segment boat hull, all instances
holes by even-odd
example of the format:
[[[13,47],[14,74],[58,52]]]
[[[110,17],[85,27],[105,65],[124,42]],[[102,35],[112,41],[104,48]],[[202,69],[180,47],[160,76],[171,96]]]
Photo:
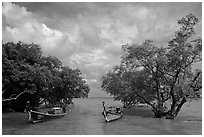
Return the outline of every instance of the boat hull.
[[[111,106],[107,108],[109,109],[106,109],[105,104],[105,102],[102,102],[103,106],[103,110],[102,114],[106,122],[109,122],[114,121],[122,117],[123,114],[119,107],[115,107]]]
[[[106,122],[109,122],[114,121],[122,117],[123,115],[123,113],[122,112],[118,113],[116,113],[108,111],[103,111],[102,114],[105,119]]]
[[[114,121],[122,117],[122,114],[110,114],[112,113],[108,114],[107,115],[105,119],[106,119],[106,122],[109,122]]]
[[[64,116],[65,114],[66,116],[66,113],[58,114],[49,114],[36,111],[32,111],[32,109],[28,114],[28,116],[29,122],[34,123],[42,122],[47,121],[53,119],[59,118]]]

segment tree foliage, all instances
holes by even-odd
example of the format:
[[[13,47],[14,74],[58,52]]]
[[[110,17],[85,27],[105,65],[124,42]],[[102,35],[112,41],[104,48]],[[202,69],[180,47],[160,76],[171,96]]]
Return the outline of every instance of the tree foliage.
[[[196,99],[201,97],[202,81],[202,70],[193,71],[192,66],[197,62],[201,62],[202,58],[202,39],[198,38],[192,41],[192,35],[195,34],[194,27],[198,23],[198,19],[194,15],[190,14],[178,21],[178,24],[181,26],[179,30],[175,32],[175,37],[169,42],[167,46],[159,47],[154,45],[153,41],[147,40],[141,44],[123,45],[122,50],[123,48],[124,53],[121,59],[120,65],[116,66],[107,74],[103,77],[102,88],[105,92],[109,93],[114,96],[115,99],[120,100],[126,104],[130,102],[136,103],[139,102],[144,102],[148,104],[152,107],[155,117],[161,117],[172,118],[176,117],[181,108],[185,102],[189,99]],[[128,101],[127,97],[131,98]]]
[[[15,43],[12,42],[2,43],[2,95],[3,109],[11,109],[20,110],[24,109],[26,100],[30,100],[31,106],[36,107],[44,100],[50,103],[55,103],[63,99],[69,99],[69,101],[76,97],[87,97],[90,89],[82,75],[79,69],[72,69],[67,66],[63,66],[61,61],[54,57],[50,56],[46,57],[42,56],[42,52],[40,46],[35,44],[26,44],[21,42]]]

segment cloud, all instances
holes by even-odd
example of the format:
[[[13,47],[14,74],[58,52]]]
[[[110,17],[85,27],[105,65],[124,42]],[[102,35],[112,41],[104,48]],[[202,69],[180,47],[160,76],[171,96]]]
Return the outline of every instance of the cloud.
[[[90,53],[77,53],[72,55],[70,59],[70,63],[69,64],[74,68],[80,68],[85,75],[87,80],[92,79],[100,79],[101,75],[101,71],[103,71],[109,64],[107,62],[107,57],[104,55],[103,50],[99,49],[95,50],[94,50]]]
[[[72,44],[69,39],[69,36],[61,32],[61,31],[49,28],[47,25],[37,20],[32,12],[27,11],[25,7],[20,7],[17,5],[10,3],[3,3],[3,17],[5,18],[5,22],[3,28],[3,40],[4,42],[9,41],[13,41],[18,42],[16,41],[21,41],[29,43],[35,43],[40,44],[44,53],[45,54],[49,55],[51,52],[53,56],[53,52],[54,53],[56,53],[56,50],[61,51],[59,50],[64,51],[64,50],[69,53],[71,53],[73,47]]]
[[[103,54],[103,50],[99,49],[95,50],[92,50],[91,53],[83,53],[75,54],[71,56],[71,62],[74,63],[74,62],[79,65],[79,64],[84,63],[85,63],[86,66],[98,66],[100,67],[104,65],[103,62],[103,60],[107,59],[106,58]]]
[[[33,42],[41,45],[44,55],[48,55],[55,56],[61,60],[63,64],[75,68],[79,68],[86,78],[92,90],[100,89],[100,83],[101,77],[107,73],[113,66],[120,63],[120,57],[122,54],[121,47],[123,44],[140,43],[147,39],[151,39],[161,46],[167,42],[173,37],[175,30],[177,30],[177,20],[190,13],[195,14],[199,19],[201,23],[197,26],[198,35],[202,35],[202,3],[141,3],[136,2],[114,3],[75,3],[71,2],[49,3],[34,3],[30,2],[16,3],[10,3],[4,2],[2,8],[2,37],[4,42],[11,41],[22,41],[27,43],[31,43]]]
[[[92,47],[100,45],[100,41],[101,41],[98,35],[99,33],[99,29],[93,24],[91,19],[88,18],[83,16],[82,14],[78,14],[77,18],[78,26],[79,26],[80,32],[81,43],[87,46],[91,46]]]

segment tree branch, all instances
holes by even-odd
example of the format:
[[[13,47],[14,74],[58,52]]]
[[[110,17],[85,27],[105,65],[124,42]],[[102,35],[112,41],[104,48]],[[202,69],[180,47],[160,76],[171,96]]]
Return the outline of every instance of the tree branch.
[[[13,95],[15,94],[11,95],[11,97],[10,98],[6,99],[2,99],[3,102],[8,101],[15,100],[20,96],[25,93],[27,92],[25,91],[23,92],[22,92],[19,94],[14,98],[12,98]]]
[[[171,85],[170,94],[172,98],[173,102],[173,105],[176,101],[176,97],[175,99],[174,93],[173,90],[174,92],[174,87],[178,77],[181,70],[181,66],[177,71],[175,75],[173,83]]]
[[[144,97],[143,96],[136,93],[135,93],[137,96],[141,98],[148,104],[153,108],[155,109],[155,107]]]
[[[192,82],[196,82],[195,81],[199,76],[201,73],[202,72],[198,72],[196,76],[195,77]]]
[[[2,95],[3,95],[6,90],[4,90],[3,92],[2,90]]]

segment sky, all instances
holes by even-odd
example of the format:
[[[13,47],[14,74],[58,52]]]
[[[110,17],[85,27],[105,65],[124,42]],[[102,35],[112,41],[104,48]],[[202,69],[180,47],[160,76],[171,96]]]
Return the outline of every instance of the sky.
[[[16,42],[21,41],[27,43],[35,43],[41,46],[44,56],[55,56],[64,63],[62,65],[80,69],[87,81],[91,90],[89,95],[90,97],[109,96],[101,90],[101,77],[103,76],[114,66],[120,63],[120,58],[122,54],[121,46],[125,44],[140,43],[147,39],[153,40],[155,44],[162,46],[172,39],[176,30],[178,30],[177,21],[188,14],[191,13],[197,17],[200,22],[195,29],[198,36],[202,36],[202,3],[184,2],[174,3],[166,2],[162,3],[156,2],[147,2],[143,3],[139,2],[113,2],[109,3],[95,2],[73,3],[75,2],[57,2],[59,3],[49,2],[45,3],[41,2],[25,2],[21,3],[19,2],[13,3],[3,2],[2,7],[2,41],[5,42],[11,41]]]

